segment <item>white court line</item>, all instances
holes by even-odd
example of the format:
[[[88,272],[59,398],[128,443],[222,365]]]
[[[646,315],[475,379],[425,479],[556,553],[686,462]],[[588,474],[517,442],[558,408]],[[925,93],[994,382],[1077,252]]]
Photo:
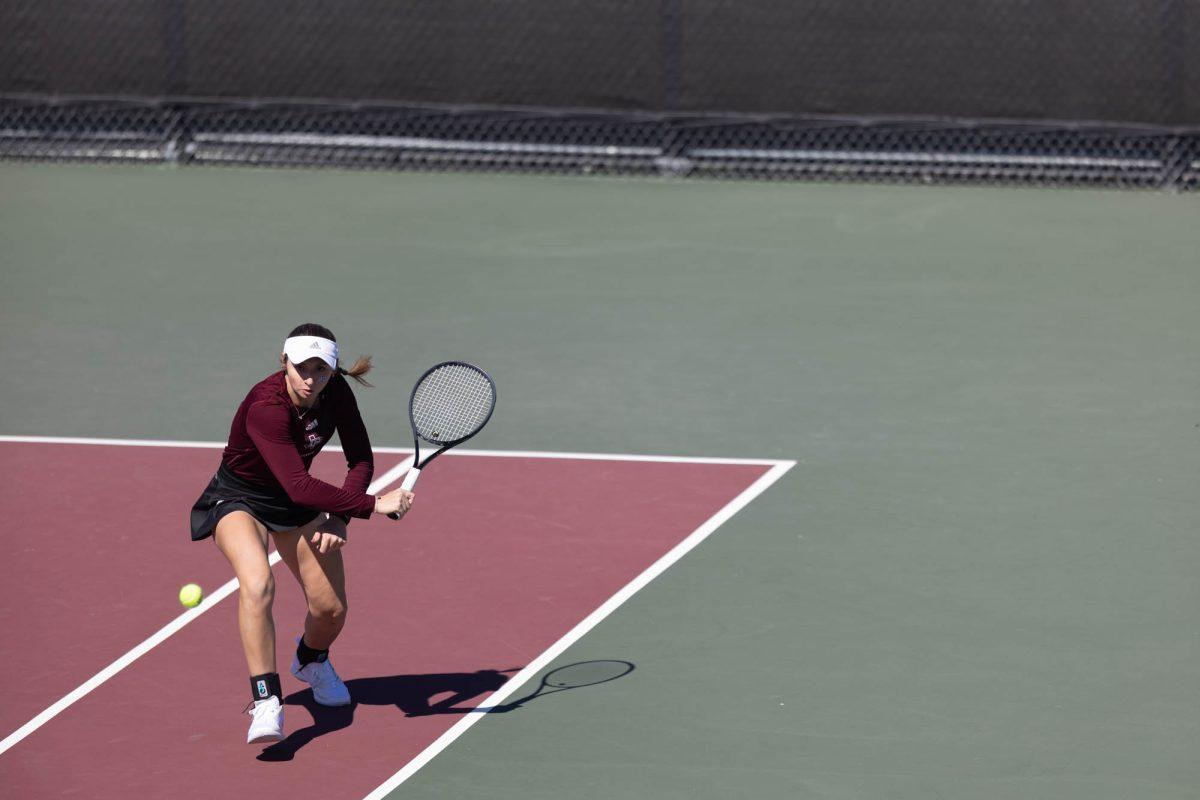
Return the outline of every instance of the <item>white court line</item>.
[[[467,714],[363,800],[380,800],[414,774],[486,715],[483,706],[494,707],[500,704],[557,657],[640,590],[698,545],[720,526],[748,504],[786,473],[797,462],[791,461],[780,461],[692,533],[605,602],[512,678],[504,686],[481,701],[475,709],[481,713]]]
[[[0,755],[5,752],[70,706],[100,686],[143,655],[196,619],[238,588],[238,582],[235,577],[213,592],[196,607],[185,612],[103,669],[91,678],[50,706],[0,742]],[[371,495],[391,483],[408,471],[413,461],[410,457],[383,474],[369,485],[366,492]],[[277,551],[270,554],[269,563],[272,567],[279,562],[280,556]]]
[[[225,442],[191,441],[149,440],[141,439],[117,439],[74,437],[28,436],[4,435],[0,437],[0,442],[58,444],[103,445],[157,447],[200,448],[224,448]]]
[[[445,452],[444,456],[463,456],[620,461],[735,465],[739,464],[773,466],[795,462],[778,459],[674,456],[660,455],[545,451],[483,450],[456,448]],[[197,448],[224,448],[225,442],[118,439],[75,437],[29,436],[0,435],[0,442],[91,445]],[[372,447],[373,452],[387,454],[412,453],[412,447]]]

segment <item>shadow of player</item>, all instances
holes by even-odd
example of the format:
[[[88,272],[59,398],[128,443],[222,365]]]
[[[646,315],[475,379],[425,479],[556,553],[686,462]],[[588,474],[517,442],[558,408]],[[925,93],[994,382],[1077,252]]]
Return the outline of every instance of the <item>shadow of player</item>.
[[[355,710],[359,705],[394,705],[408,717],[469,713],[474,708],[459,708],[458,704],[492,692],[501,687],[518,668],[501,670],[487,669],[466,673],[440,673],[416,675],[398,675],[351,679],[345,682],[353,699],[349,706],[328,707],[317,704],[310,689],[291,694],[284,699],[285,705],[302,706],[311,713],[313,724],[295,731],[282,741],[265,748],[256,758],[261,761],[291,761],[297,752],[316,738],[345,728],[352,724]]]

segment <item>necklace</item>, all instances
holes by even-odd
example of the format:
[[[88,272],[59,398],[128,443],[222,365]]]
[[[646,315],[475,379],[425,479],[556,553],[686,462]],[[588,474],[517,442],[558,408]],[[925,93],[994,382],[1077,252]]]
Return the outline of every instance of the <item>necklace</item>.
[[[298,417],[302,419],[310,412],[314,410],[318,406],[315,405],[305,408],[298,406],[293,406],[296,410]]]

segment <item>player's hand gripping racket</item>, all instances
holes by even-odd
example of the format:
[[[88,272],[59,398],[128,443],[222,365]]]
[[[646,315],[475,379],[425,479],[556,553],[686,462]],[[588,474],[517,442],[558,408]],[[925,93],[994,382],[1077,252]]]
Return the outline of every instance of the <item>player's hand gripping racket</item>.
[[[426,371],[415,385],[410,398],[409,414],[414,436],[414,466],[406,475],[400,487],[407,491],[413,488],[421,471],[435,458],[448,449],[469,439],[479,432],[489,420],[495,407],[496,395],[495,384],[491,377],[481,369],[471,364],[459,361],[451,361],[438,364]],[[440,448],[420,461],[420,440]],[[400,514],[390,513],[390,519],[400,519]]]

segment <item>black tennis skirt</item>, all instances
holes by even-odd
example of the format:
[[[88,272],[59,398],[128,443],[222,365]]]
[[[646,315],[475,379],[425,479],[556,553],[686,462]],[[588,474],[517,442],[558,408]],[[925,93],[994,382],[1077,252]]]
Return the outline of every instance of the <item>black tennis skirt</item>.
[[[279,532],[304,526],[317,517],[321,512],[295,505],[281,488],[264,487],[247,483],[241,479],[221,464],[217,472],[190,511],[191,539],[197,542],[213,534],[220,519],[234,510],[246,511],[272,531]]]

